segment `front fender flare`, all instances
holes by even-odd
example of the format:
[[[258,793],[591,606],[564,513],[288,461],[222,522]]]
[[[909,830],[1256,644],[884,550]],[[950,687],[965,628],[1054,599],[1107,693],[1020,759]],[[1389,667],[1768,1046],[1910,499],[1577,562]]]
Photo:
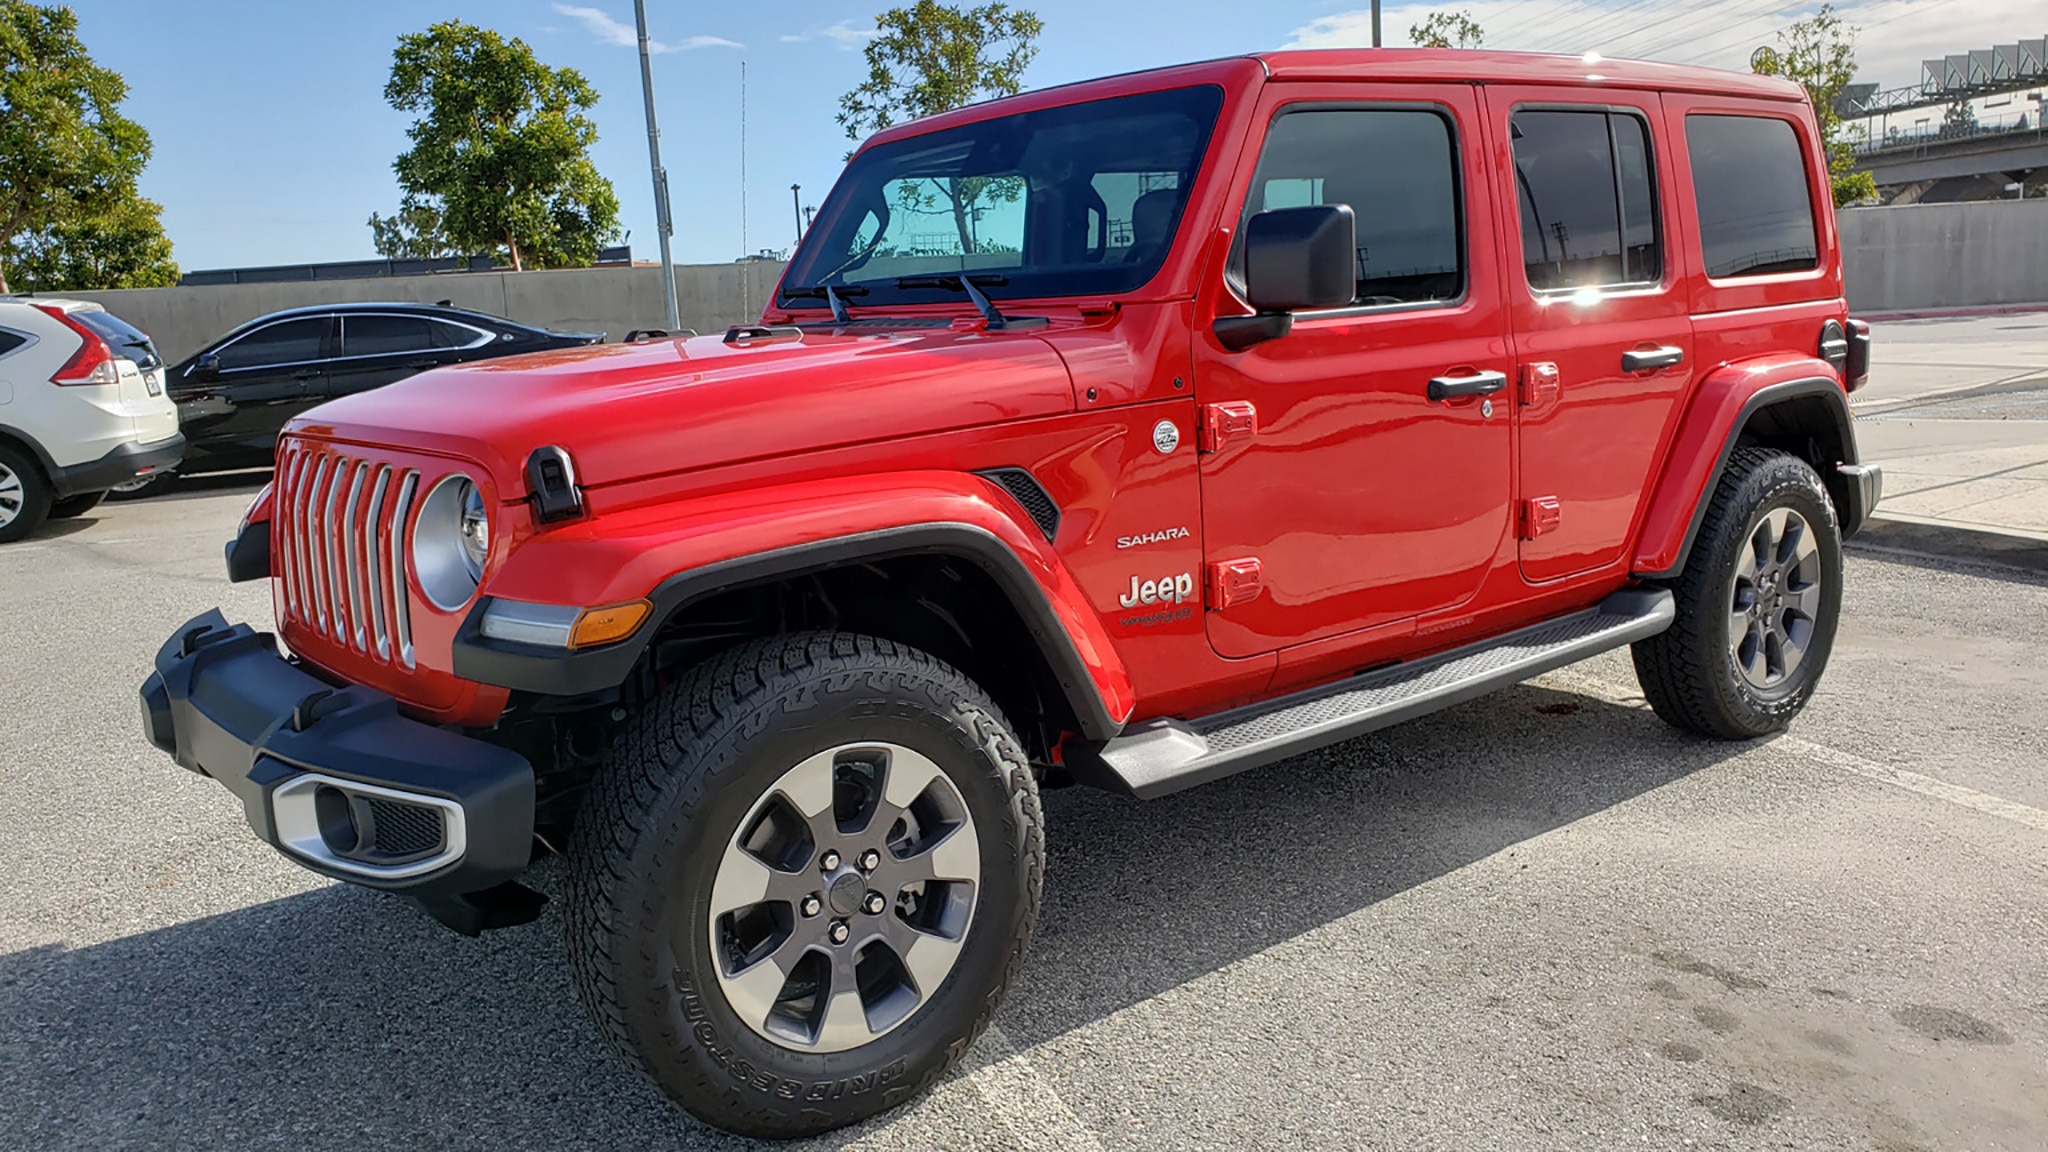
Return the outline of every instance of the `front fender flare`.
[[[1673,578],[1683,569],[1712,495],[1751,418],[1768,407],[1792,400],[1813,401],[1826,410],[1835,442],[1836,464],[1856,465],[1858,460],[1850,410],[1833,366],[1811,357],[1779,356],[1723,368],[1708,375],[1691,401],[1661,473],[1634,555],[1632,573],[1640,579]],[[1834,492],[1837,479],[1823,466],[1823,478]],[[1845,524],[1845,534],[1856,526]]]
[[[982,476],[951,472],[918,472],[847,478],[740,491],[589,518],[527,538],[488,582],[488,597],[591,607],[644,597],[655,603],[650,622],[626,641],[577,653],[488,639],[479,632],[487,598],[473,607],[454,641],[453,671],[465,679],[549,695],[574,695],[611,688],[623,682],[663,620],[695,600],[724,591],[854,562],[915,554],[942,554],[973,563],[995,580],[1033,637],[1088,739],[1117,734],[1135,706],[1135,693],[1121,659],[1064,563],[1006,490]]]

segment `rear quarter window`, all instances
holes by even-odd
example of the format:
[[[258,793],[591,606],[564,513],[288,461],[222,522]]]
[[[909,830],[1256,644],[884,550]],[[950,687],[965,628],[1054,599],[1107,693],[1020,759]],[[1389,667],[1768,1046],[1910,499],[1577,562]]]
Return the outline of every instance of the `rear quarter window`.
[[[27,343],[27,338],[19,334],[5,330],[0,330],[0,357],[6,356]]]
[[[1685,121],[1705,270],[1714,279],[1811,270],[1819,266],[1814,207],[1808,184],[1806,160],[1793,123],[1773,117],[1692,113]]]

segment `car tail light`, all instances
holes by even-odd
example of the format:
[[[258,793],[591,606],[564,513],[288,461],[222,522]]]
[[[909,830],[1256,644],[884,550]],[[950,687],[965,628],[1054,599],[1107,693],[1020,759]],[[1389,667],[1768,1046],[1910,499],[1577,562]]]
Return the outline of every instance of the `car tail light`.
[[[118,364],[110,348],[98,334],[73,319],[60,307],[49,305],[37,305],[38,309],[60,322],[81,338],[82,345],[51,378],[51,383],[64,386],[119,384]]]

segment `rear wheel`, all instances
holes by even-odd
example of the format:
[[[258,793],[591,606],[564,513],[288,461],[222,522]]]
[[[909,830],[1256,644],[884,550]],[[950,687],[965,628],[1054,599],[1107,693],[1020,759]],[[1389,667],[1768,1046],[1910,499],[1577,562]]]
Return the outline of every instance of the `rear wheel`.
[[[698,668],[623,727],[587,799],[572,841],[566,916],[570,950],[584,1003],[615,1045],[696,1116],[738,1134],[777,1137],[810,1135],[859,1120],[914,1097],[964,1054],[1019,968],[1038,907],[1043,848],[1036,785],[1020,744],[992,703],[967,677],[924,653],[882,640],[841,633],[814,633],[750,642]]]
[[[107,492],[90,492],[54,501],[49,514],[49,519],[66,519],[81,516],[98,506],[106,496]]]
[[[115,486],[107,495],[111,499],[117,501],[143,499],[169,492],[175,483],[177,473],[171,469],[163,469]]]
[[[10,543],[23,539],[36,530],[50,514],[53,500],[49,485],[38,465],[19,450],[10,446],[0,445],[0,543]]]
[[[1782,729],[1807,704],[1827,663],[1838,621],[1844,564],[1833,506],[1819,477],[1805,461],[1780,451],[1745,447],[1733,455],[1704,518],[1676,588],[1677,618],[1670,629],[1632,647],[1637,676],[1654,711],[1672,725],[1722,739],[1749,739]]]

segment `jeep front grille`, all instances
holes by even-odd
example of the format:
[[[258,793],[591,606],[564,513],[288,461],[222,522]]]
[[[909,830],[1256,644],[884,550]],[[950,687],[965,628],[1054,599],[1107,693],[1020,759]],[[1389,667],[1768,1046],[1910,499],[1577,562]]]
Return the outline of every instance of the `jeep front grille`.
[[[297,623],[359,653],[411,669],[415,663],[409,602],[405,529],[419,489],[419,471],[302,443],[288,443],[278,466],[274,539],[286,613]]]

